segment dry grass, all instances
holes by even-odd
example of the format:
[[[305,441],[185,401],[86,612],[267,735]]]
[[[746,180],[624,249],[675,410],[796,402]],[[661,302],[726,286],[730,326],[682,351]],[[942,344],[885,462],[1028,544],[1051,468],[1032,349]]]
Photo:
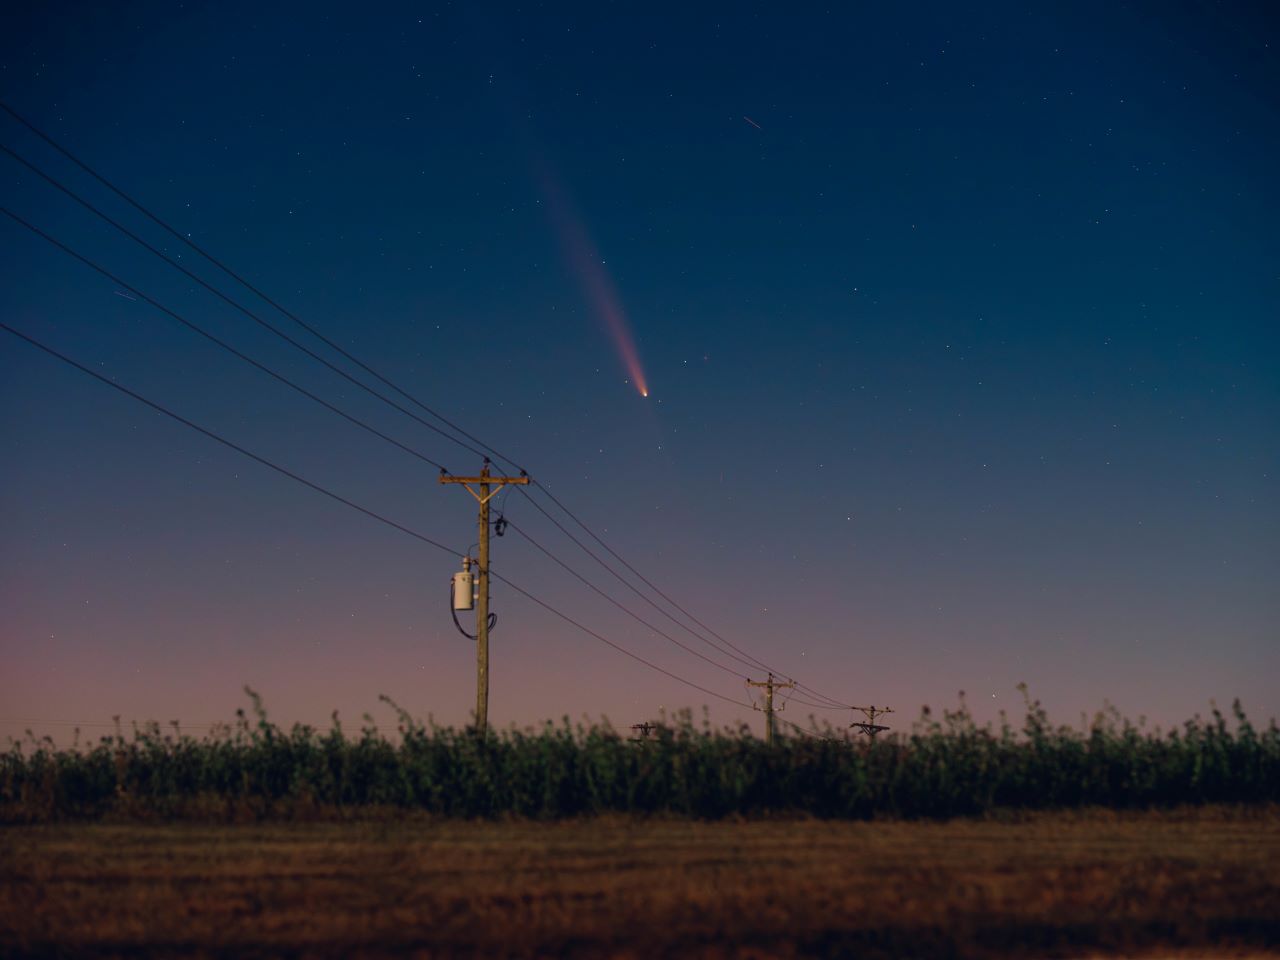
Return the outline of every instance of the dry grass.
[[[553,823],[476,823],[404,818],[379,822],[247,825],[137,825],[81,824],[0,828],[0,955],[128,955],[385,956],[895,956],[1261,955],[1280,940],[1280,816],[1274,808],[1203,808],[1172,813],[1035,815],[1008,822],[957,820],[944,823],[783,821],[719,822],[607,819]]]

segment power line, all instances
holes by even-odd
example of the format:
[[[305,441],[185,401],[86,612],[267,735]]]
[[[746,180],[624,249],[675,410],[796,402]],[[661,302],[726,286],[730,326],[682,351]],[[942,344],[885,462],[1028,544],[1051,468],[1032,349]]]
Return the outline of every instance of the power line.
[[[659,636],[664,638],[689,653],[719,669],[741,679],[746,679],[745,675],[706,656],[697,650],[692,648],[650,623],[605,592],[551,552],[529,534],[508,518],[505,524],[518,533],[542,553],[594,592]]]
[[[730,644],[731,650],[725,650],[711,640],[681,622],[647,596],[615,570],[609,563],[599,556],[586,545],[542,507],[537,501],[528,496],[527,492],[522,489],[520,491],[534,508],[545,517],[570,540],[630,590],[681,629],[705,643],[718,652],[748,667],[754,667],[768,672],[772,669],[768,665],[749,655]],[[815,703],[804,699],[792,697],[788,699],[798,703],[820,709],[843,710],[848,708],[844,705],[836,702],[831,704]],[[545,548],[535,544],[540,549],[558,563],[568,569],[567,565],[558,559]],[[528,534],[518,528],[509,518],[506,522],[531,541]],[[636,619],[653,629],[651,625],[634,614],[630,614]],[[561,509],[572,517],[572,513],[561,504]],[[739,678],[745,678],[745,675],[730,670]],[[734,653],[733,649],[745,654],[745,658]],[[597,541],[608,549],[607,545],[596,536]],[[668,639],[672,639],[667,634],[654,630]],[[531,485],[538,485],[537,479],[531,479]],[[575,572],[574,575],[580,579],[584,579]],[[689,651],[701,657],[696,651]],[[597,592],[604,593],[593,586]],[[586,528],[579,520],[579,525]],[[772,670],[777,674],[781,671]],[[721,638],[722,642],[729,643]],[[549,494],[544,488],[543,492]],[[729,669],[722,666],[721,669]],[[610,600],[617,605],[616,601]],[[587,532],[592,533],[588,528]],[[797,683],[796,686],[803,686]],[[684,643],[679,645],[684,647]]]
[[[809,700],[793,695],[786,698],[786,702],[807,706],[817,709],[828,710],[845,711],[850,708],[842,704],[834,705],[827,703],[821,703]],[[801,686],[797,681],[797,687]]]
[[[372,510],[364,507],[297,474],[174,412],[52,348],[0,320],[1,328],[35,347],[160,413],[253,460],[319,493],[418,540],[456,557],[459,552]]]
[[[362,514],[455,557],[460,552],[443,544],[303,477],[174,412],[52,348],[0,320],[0,328],[64,363],[158,412],[233,450],[313,490]],[[529,600],[590,636],[619,652],[682,684],[728,703],[750,708],[750,704],[744,703],[688,680],[634,653],[581,623],[497,572],[492,572],[494,577]]]
[[[604,637],[541,600],[495,571],[492,576],[533,602],[567,622],[620,652],[652,669],[695,689],[729,703],[750,709],[752,705],[715,692],[685,679],[647,660]]]
[[[636,569],[595,533],[552,493],[542,484],[535,479],[531,484],[539,489],[569,517],[611,555],[659,596],[682,613],[691,621],[751,661],[753,665],[765,670],[771,670],[772,668],[737,646],[709,627],[674,600]],[[806,685],[796,683],[800,688],[823,700],[829,701],[832,708],[847,709],[849,705],[822,694]],[[588,554],[604,565],[591,551],[587,550]],[[774,670],[774,672],[786,676],[782,671]],[[533,502],[523,490],[520,492]]]
[[[460,440],[377,391],[297,341],[158,249],[5,145],[0,144],[0,150],[38,175],[56,188],[142,247],[207,290],[268,331],[353,384],[434,432],[478,456],[484,456],[482,452]],[[27,223],[6,210],[10,216],[29,227]],[[40,234],[53,242],[46,234]]]
[[[810,738],[835,743],[845,743],[848,741],[820,734],[806,729],[793,722],[786,719],[775,714],[775,719],[793,728],[800,733]]]
[[[693,630],[670,614],[621,575],[606,561],[594,552],[563,525],[525,491],[521,490],[530,504],[584,552],[630,590],[681,629],[705,643],[713,649],[746,666],[767,670],[770,668],[757,661],[745,659],[728,650],[724,650],[709,639]],[[740,677],[745,675],[735,674]]]
[[[137,201],[1,100],[0,107],[15,120],[148,218],[335,351],[440,421],[522,472],[527,472],[524,467],[457,425],[331,340],[273,299]],[[5,152],[147,249],[267,329],[351,382],[427,427],[478,455],[484,454],[417,416],[300,344],[143,240],[10,149],[0,146]],[[741,663],[767,670],[775,669],[740,648],[709,627],[674,600],[623,558],[543,485],[535,481],[535,485],[559,508],[656,594],[694,623],[736,652],[739,656],[724,650],[678,621],[631,585],[626,585],[688,633]],[[797,681],[797,686],[828,704],[802,702],[819,709],[847,709],[848,705]],[[570,535],[594,559],[622,581],[627,582],[598,557]]]
[[[382,375],[283,306],[179,231],[174,228],[1,100],[0,107],[19,123],[142,214],[330,348],[443,423],[517,469],[524,470],[522,466],[494,449],[445,417]],[[484,456],[478,450],[468,447],[471,452]]]
[[[63,243],[6,208],[0,207],[0,211],[21,225],[59,249],[135,295],[140,299],[235,356],[359,427],[421,460],[441,470],[447,470],[444,465],[393,438],[361,420],[349,414],[286,377],[249,356],[211,333],[155,300],[142,291]]]

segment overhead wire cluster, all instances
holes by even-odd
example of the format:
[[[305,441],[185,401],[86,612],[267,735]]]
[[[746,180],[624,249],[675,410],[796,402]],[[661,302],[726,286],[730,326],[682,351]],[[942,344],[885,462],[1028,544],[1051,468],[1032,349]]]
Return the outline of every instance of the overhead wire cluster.
[[[408,406],[313,350],[152,244],[11,147],[0,142],[0,151],[99,219],[279,339],[373,397],[462,450],[529,475],[525,467],[447,417],[319,331],[139,202],[1,100],[0,110],[139,213],[390,392],[407,402]],[[641,616],[500,512],[500,534],[509,527],[566,573],[654,634],[693,656],[735,677],[749,679],[743,669],[767,671],[789,678],[809,699],[792,696],[792,701],[818,709],[849,710],[850,705],[791,678],[712,629],[629,562],[533,475],[530,486],[601,549],[612,561],[586,543],[522,486],[519,493],[559,532],[620,583],[705,649],[698,649]],[[206,340],[366,432],[444,473],[450,472],[442,462],[353,415],[220,338],[4,206],[0,209],[9,219]],[[460,552],[274,462],[138,393],[3,321],[2,329],[56,359],[197,432],[337,502],[455,557]],[[703,686],[634,652],[557,608],[495,570],[492,576],[523,597],[587,635],[659,673],[717,699],[748,708],[752,705]]]

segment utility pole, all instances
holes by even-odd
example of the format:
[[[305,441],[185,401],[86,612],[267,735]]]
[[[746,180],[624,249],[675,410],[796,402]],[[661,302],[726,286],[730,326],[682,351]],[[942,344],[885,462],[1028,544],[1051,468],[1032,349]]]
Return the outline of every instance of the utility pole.
[[[631,729],[637,733],[637,736],[630,738],[630,742],[637,743],[648,742],[653,739],[650,734],[658,730],[659,725],[648,721],[645,721],[640,723],[632,724]]]
[[[475,720],[477,733],[483,735],[487,728],[489,682],[489,631],[491,626],[489,608],[489,575],[490,499],[505,485],[527,485],[530,479],[523,473],[518,477],[491,476],[490,461],[486,456],[479,477],[454,477],[442,472],[438,482],[445,484],[462,484],[479,503],[479,553],[477,577],[476,623],[477,665],[477,692]]]
[[[866,707],[855,706],[851,708],[862,712],[867,718],[866,722],[854,722],[849,727],[858,729],[872,739],[880,732],[890,729],[888,726],[875,724],[876,717],[887,713],[895,712],[890,708],[886,707],[877,708],[873,705]]]
[[[773,745],[775,733],[774,724],[774,714],[773,697],[775,690],[793,688],[795,683],[789,681],[785,682],[775,681],[773,673],[769,672],[768,681],[754,681],[747,679],[747,687],[759,687],[765,689],[766,739],[766,745]]]

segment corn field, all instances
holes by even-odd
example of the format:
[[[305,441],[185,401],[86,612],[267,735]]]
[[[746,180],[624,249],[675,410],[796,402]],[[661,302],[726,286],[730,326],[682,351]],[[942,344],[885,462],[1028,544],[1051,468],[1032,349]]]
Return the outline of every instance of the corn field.
[[[0,823],[116,817],[136,818],[288,819],[403,810],[456,818],[514,817],[548,819],[619,813],[707,818],[795,815],[842,819],[948,817],[1002,810],[1067,809],[1091,806],[1132,809],[1208,803],[1274,803],[1280,800],[1280,732],[1274,720],[1259,733],[1236,702],[1231,724],[1219,710],[1164,733],[1133,724],[1111,711],[1078,728],[1051,725],[1040,703],[1028,699],[1022,728],[976,724],[964,704],[936,719],[926,707],[911,732],[854,741],[830,727],[811,736],[794,733],[767,745],[743,727],[736,730],[695,726],[687,710],[641,743],[602,725],[549,724],[541,730],[513,730],[477,737],[473,731],[420,724],[398,707],[399,735],[389,740],[369,723],[358,735],[346,735],[337,719],[326,734],[301,724],[285,732],[270,722],[258,696],[249,690],[253,708],[224,729],[198,739],[157,725],[103,737],[95,745],[64,748],[29,736],[0,755]]]

